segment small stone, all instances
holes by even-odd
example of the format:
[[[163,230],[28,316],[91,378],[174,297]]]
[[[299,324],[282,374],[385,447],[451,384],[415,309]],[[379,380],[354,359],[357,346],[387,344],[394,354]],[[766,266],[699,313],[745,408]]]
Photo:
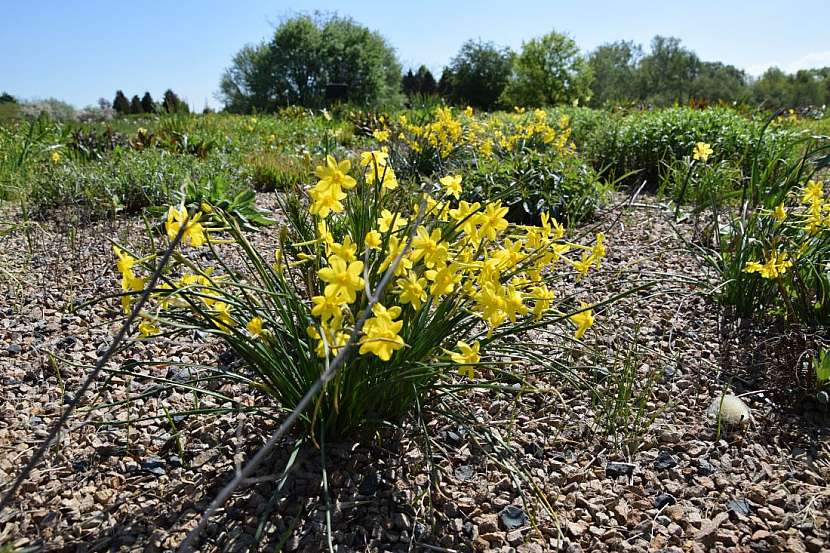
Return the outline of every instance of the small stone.
[[[187,382],[195,379],[199,376],[195,368],[184,366],[174,365],[169,367],[166,374],[166,378],[175,382]]]
[[[566,524],[566,528],[568,532],[572,537],[577,538],[581,536],[585,532],[587,528],[585,523],[580,521],[578,522],[574,522],[568,521]]]
[[[378,488],[379,480],[377,472],[370,472],[363,480],[360,485],[358,489],[359,493],[364,496],[370,496],[374,495]]]
[[[427,534],[427,527],[422,523],[419,522],[414,525],[413,534],[416,539],[420,539],[424,538]],[[467,524],[472,525],[468,522]],[[466,524],[465,527],[466,530]]]
[[[141,463],[141,468],[146,471],[157,476],[161,476],[166,474],[164,467],[164,461],[156,457],[152,457],[147,459]]]
[[[667,451],[661,450],[658,455],[658,457],[654,465],[657,470],[666,470],[677,466],[677,462],[673,456]]]
[[[662,511],[666,516],[674,522],[677,523],[683,520],[685,516],[685,510],[683,506],[676,504],[672,504]]]
[[[606,476],[613,479],[622,476],[632,476],[636,465],[631,463],[613,462],[608,462],[606,466]]]
[[[515,547],[523,543],[524,539],[523,534],[521,530],[515,530],[507,533],[506,538],[508,544]]]
[[[716,533],[720,525],[721,524],[728,519],[729,515],[725,512],[721,512],[711,520],[704,521],[699,532],[694,536],[695,541],[699,541],[711,545],[715,540]]]
[[[802,540],[794,536],[789,538],[786,542],[786,551],[793,553],[807,553],[807,550]]]
[[[734,546],[738,544],[738,538],[734,531],[721,529],[716,532],[716,541],[723,544],[727,546]]]
[[[749,514],[751,510],[750,504],[744,499],[737,500],[728,501],[727,506],[728,511],[744,516]]]
[[[715,470],[709,461],[702,457],[697,460],[697,474],[700,476],[708,476],[714,473]]]
[[[7,346],[7,352],[12,355],[16,355],[21,353],[22,349],[20,345],[21,344],[13,343]]]
[[[503,526],[507,530],[513,530],[521,527],[528,523],[529,519],[523,510],[519,507],[512,505],[507,505],[499,514],[499,518]]]
[[[823,540],[817,537],[809,537],[805,542],[805,547],[809,553],[819,553],[824,548],[825,544]]]
[[[682,432],[678,430],[672,429],[666,429],[660,432],[659,437],[660,442],[665,443],[670,443],[672,444],[680,442],[682,438]]]
[[[498,515],[494,514],[484,514],[475,518],[474,521],[478,526],[478,534],[485,534],[498,531]]]
[[[752,541],[759,541],[764,540],[770,537],[770,532],[766,530],[760,529],[755,531],[752,535],[750,539]]]
[[[700,477],[696,480],[702,487],[709,491],[715,491],[715,483],[711,478],[707,477]]]
[[[490,544],[496,546],[500,546],[504,544],[506,535],[505,532],[497,531],[499,532],[484,533],[480,534],[479,538],[486,540]]]
[[[474,475],[474,470],[472,466],[468,465],[461,465],[455,469],[454,474],[457,480],[462,481],[466,481],[471,479]]]
[[[661,509],[668,505],[672,505],[676,503],[676,498],[672,494],[666,493],[661,493],[655,498],[654,505],[657,509]]]
[[[732,394],[717,395],[711,403],[707,411],[708,415],[718,421],[733,426],[742,426],[748,423],[751,417],[751,412],[748,406],[738,397]]]

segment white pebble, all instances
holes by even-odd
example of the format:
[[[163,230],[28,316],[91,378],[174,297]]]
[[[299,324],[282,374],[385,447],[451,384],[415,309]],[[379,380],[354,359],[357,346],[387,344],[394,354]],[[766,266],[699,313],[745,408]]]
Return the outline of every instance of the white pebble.
[[[751,412],[748,406],[738,397],[732,394],[717,395],[708,408],[707,413],[717,421],[719,419],[724,423],[730,425],[741,426],[747,424],[751,417]]]

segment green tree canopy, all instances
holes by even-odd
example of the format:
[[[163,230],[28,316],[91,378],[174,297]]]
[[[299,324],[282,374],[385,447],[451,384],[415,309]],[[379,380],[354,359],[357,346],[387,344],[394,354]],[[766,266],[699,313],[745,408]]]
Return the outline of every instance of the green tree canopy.
[[[130,113],[135,114],[140,114],[144,112],[141,102],[138,95],[134,95],[130,102]]]
[[[565,34],[554,31],[539,38],[535,38],[523,43],[521,53],[514,58],[513,69],[514,75],[504,91],[505,103],[531,107],[569,103],[576,100],[586,101],[590,96],[591,69],[582,55],[574,39]]]
[[[469,40],[463,44],[459,52],[446,69],[441,79],[443,84],[438,87],[447,91],[450,100],[458,104],[465,104],[482,109],[492,109],[496,107],[511,77],[513,52],[507,48],[500,48],[490,42],[486,42]]]
[[[113,109],[119,114],[130,114],[130,103],[122,90],[118,90],[112,103]]]
[[[640,98],[656,104],[686,103],[693,94],[692,89],[692,83],[697,76],[700,69],[700,61],[696,54],[682,46],[680,39],[673,37],[665,37],[657,35],[652,41],[650,51],[639,63]]]
[[[255,110],[268,111],[289,105],[320,107],[325,105],[327,84],[345,84],[347,101],[369,105],[398,101],[401,78],[400,68],[393,50],[381,35],[349,19],[335,16],[326,18],[303,15],[286,20],[277,28],[271,41],[243,47],[234,57],[230,66],[224,73],[220,83],[220,97],[229,111],[244,112]]]
[[[141,105],[144,113],[154,113],[156,109],[154,100],[153,99],[149,92],[145,92],[141,100]]]
[[[691,86],[691,95],[696,98],[706,100],[712,103],[718,101],[745,101],[748,97],[748,78],[745,72],[731,65],[726,65],[719,62],[701,62],[696,77]]]
[[[588,61],[593,77],[590,105],[597,107],[638,98],[639,92],[637,88],[638,70],[638,64],[643,55],[642,47],[632,41],[619,41],[601,45],[589,55]]]

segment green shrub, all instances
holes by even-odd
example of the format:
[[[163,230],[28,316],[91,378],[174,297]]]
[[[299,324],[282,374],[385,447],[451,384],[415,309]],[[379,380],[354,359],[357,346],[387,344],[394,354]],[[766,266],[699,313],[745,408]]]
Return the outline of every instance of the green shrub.
[[[216,178],[224,178],[236,183],[233,187],[222,187],[227,195],[235,195],[247,187],[238,171],[223,157],[216,156],[204,161],[190,156],[178,156],[159,149],[136,150],[118,148],[99,162],[85,162],[67,158],[54,163],[44,163],[42,168],[33,175],[28,195],[28,201],[32,214],[37,217],[45,217],[56,210],[75,209],[84,218],[93,219],[112,216],[116,212],[135,212],[147,207],[167,204],[174,200],[177,192],[187,189],[187,182],[203,183],[206,188]],[[202,198],[190,198],[192,202]]]
[[[558,154],[554,151],[545,153],[530,151],[523,151],[500,160],[491,160],[483,163],[466,177],[465,186],[469,191],[468,200],[484,202],[489,198],[500,198],[509,208],[508,221],[523,224],[538,224],[543,211],[568,225],[578,224],[593,214],[606,190],[601,184],[594,169],[573,154]]]
[[[769,133],[761,149],[754,153],[755,144],[762,125],[746,118],[729,109],[717,108],[694,110],[687,108],[674,108],[649,112],[634,112],[625,116],[609,117],[596,127],[584,145],[584,150],[600,173],[612,181],[634,171],[638,172],[625,178],[623,183],[630,184],[645,182],[652,191],[661,183],[665,168],[691,153],[696,142],[709,143],[714,150],[714,161],[726,159],[736,161],[745,175],[751,171],[752,156],[757,155],[762,161],[769,161],[777,152],[775,145],[791,133],[785,131]]]
[[[245,161],[245,173],[249,178],[254,188],[259,191],[269,192],[287,190],[303,182],[308,173],[308,167],[304,160],[297,157],[277,152],[263,151],[249,155]]]
[[[697,249],[720,276],[721,283],[716,290],[716,296],[723,305],[733,306],[737,315],[742,317],[775,318],[812,325],[830,323],[830,278],[826,270],[830,262],[830,204],[825,203],[824,184],[818,179],[830,166],[830,140],[806,137],[792,139],[788,149],[802,152],[800,157],[787,163],[774,160],[764,163],[760,156],[754,157],[764,149],[762,135],[753,153],[754,165],[741,189],[741,209],[729,216],[727,225],[722,223],[722,205],[716,200],[711,203],[713,247],[698,246]]]

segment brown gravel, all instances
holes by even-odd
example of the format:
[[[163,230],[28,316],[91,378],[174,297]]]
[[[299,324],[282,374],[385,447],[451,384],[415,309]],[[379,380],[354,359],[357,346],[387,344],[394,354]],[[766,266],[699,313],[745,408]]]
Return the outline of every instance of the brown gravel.
[[[830,551],[827,414],[808,401],[779,402],[781,382],[739,360],[752,358],[722,351],[721,310],[698,291],[712,279],[679,242],[655,199],[640,199],[634,206],[602,213],[598,221],[607,235],[608,258],[601,271],[563,290],[597,302],[651,280],[657,284],[604,309],[581,351],[558,348],[539,352],[574,369],[580,380],[570,382],[534,367],[522,368],[540,391],[519,396],[489,391],[469,392],[462,403],[499,444],[494,448],[442,415],[426,420],[434,440],[428,453],[416,427],[362,444],[330,444],[328,469],[334,548],[339,551]],[[195,405],[189,392],[153,393],[153,383],[134,374],[103,375],[83,404],[114,402],[145,392],[143,399],[94,415],[107,425],[85,424],[81,412],[21,490],[12,509],[0,514],[0,544],[65,551],[173,550],[219,488],[272,431],[274,422],[247,413],[186,417],[173,422],[139,419]],[[86,307],[84,302],[113,291],[116,282],[107,236],[126,241],[141,231],[140,220],[123,220],[72,229],[44,223],[23,228],[18,215],[7,208],[0,217],[0,486],[4,489],[19,471],[117,327],[119,318],[101,305]],[[326,518],[321,499],[319,454],[304,449],[281,494],[272,475],[280,473],[290,453],[287,442],[259,472],[265,479],[237,493],[210,527],[200,550],[248,550],[264,520],[262,547],[270,551],[283,540],[286,551],[317,551],[326,549]],[[228,361],[216,344],[198,339],[188,343],[140,342],[110,364],[114,370],[129,358],[223,365]],[[607,432],[593,387],[606,394],[617,393],[626,361],[635,372],[634,395],[642,398],[646,420],[621,416],[616,432]],[[705,413],[713,397],[727,386],[745,397],[754,417],[747,428],[717,430]],[[515,460],[546,496],[554,513],[545,513],[529,494],[523,496],[499,459]],[[226,385],[216,391],[245,405],[263,401],[245,389]],[[171,365],[142,367],[143,373],[171,377]],[[222,407],[230,404],[203,394],[200,407]],[[255,238],[264,247],[273,247],[273,230]],[[429,491],[430,459],[437,484]],[[512,505],[517,527],[504,515]]]

